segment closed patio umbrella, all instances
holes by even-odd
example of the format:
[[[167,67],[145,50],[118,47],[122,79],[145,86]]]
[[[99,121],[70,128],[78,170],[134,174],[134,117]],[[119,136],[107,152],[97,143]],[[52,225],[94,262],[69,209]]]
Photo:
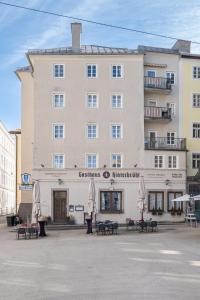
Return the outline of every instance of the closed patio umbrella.
[[[38,179],[37,181],[35,181],[33,189],[33,196],[32,213],[32,223],[38,223],[38,219],[41,215],[41,211],[40,196],[40,187]]]
[[[92,233],[92,220],[93,216],[96,212],[96,204],[95,200],[96,194],[95,187],[94,178],[91,178],[89,184],[89,190],[88,207],[88,214],[90,218],[87,222],[88,222],[88,232],[86,233]]]
[[[145,202],[146,197],[146,193],[144,181],[144,177],[142,176],[140,176],[139,185],[139,194],[137,207],[139,208],[141,215],[141,219],[143,222],[143,215],[146,209],[146,200]]]

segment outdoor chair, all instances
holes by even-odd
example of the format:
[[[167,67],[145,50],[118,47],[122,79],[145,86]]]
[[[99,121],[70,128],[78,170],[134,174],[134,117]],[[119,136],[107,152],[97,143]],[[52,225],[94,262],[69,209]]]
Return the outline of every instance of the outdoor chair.
[[[102,222],[97,222],[96,225],[96,231],[97,235],[101,233],[103,235],[105,235],[106,231],[105,230],[105,224]]]
[[[157,231],[157,221],[151,221],[151,224],[150,224],[152,232],[155,231]]]
[[[30,240],[31,238],[32,237],[38,238],[39,234],[38,233],[38,228],[36,227],[31,227],[27,228],[27,235]]]
[[[128,228],[133,229],[135,227],[135,223],[134,220],[133,220],[129,218],[130,219],[126,219],[126,222],[127,230],[130,229]]]
[[[24,228],[19,228],[21,227],[17,228],[16,237],[16,239],[20,240],[19,239],[21,234],[26,240],[27,238],[26,228],[22,227]]]

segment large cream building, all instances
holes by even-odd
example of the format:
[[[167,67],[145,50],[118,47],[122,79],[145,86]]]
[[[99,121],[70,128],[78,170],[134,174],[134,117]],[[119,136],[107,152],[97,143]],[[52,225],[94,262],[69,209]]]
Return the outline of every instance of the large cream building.
[[[0,215],[5,215],[17,212],[16,211],[16,157],[15,138],[9,134],[3,123],[0,120]]]
[[[181,112],[182,116],[182,126],[181,124],[182,134],[187,138],[187,150],[188,148],[187,157],[187,189],[189,194],[194,195],[200,195],[200,55],[193,54],[187,53],[189,54],[181,54],[181,62],[180,66],[182,79],[181,95],[182,103],[182,108]],[[200,219],[200,201],[196,201],[196,213],[198,213]]]
[[[30,66],[16,70],[21,81],[22,91],[22,172],[31,173],[32,181],[39,180],[40,184],[42,215],[50,216],[55,223],[64,223],[67,216],[73,215],[77,224],[84,222],[84,212],[87,212],[89,178],[94,176],[96,189],[97,213],[97,219],[110,219],[124,222],[127,217],[139,218],[140,214],[137,206],[139,183],[139,177],[143,175],[147,192],[147,211],[145,217],[152,217],[158,220],[183,220],[182,207],[170,201],[186,192],[186,141],[180,134],[180,115],[179,68],[180,52],[188,50],[188,43],[177,42],[172,49],[151,48],[142,46],[135,50],[89,45],[80,45],[81,23],[72,23],[72,47],[28,51],[27,56]],[[22,191],[22,202],[31,204],[33,194],[29,191]]]

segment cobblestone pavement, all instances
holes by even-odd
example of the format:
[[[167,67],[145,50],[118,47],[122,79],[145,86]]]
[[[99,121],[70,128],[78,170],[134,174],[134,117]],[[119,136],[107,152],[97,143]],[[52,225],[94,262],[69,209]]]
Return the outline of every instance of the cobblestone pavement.
[[[184,225],[172,225],[168,226],[160,226],[159,231],[155,233],[140,233],[123,229],[117,236],[106,236],[86,235],[84,230],[49,231],[47,238],[16,241],[14,232],[9,232],[8,228],[0,229],[0,300],[29,299],[43,299],[80,299],[95,300],[142,299],[155,300],[159,299],[166,300],[193,300],[200,299],[200,228],[191,228]]]

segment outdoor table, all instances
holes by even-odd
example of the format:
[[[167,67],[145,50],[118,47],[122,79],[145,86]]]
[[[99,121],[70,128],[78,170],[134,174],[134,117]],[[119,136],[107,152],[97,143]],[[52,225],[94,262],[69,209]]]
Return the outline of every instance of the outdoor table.
[[[185,218],[185,222],[188,223],[189,222],[192,227],[193,222],[195,222],[195,227],[197,227],[197,221],[196,217],[194,213],[190,213],[186,215]]]

